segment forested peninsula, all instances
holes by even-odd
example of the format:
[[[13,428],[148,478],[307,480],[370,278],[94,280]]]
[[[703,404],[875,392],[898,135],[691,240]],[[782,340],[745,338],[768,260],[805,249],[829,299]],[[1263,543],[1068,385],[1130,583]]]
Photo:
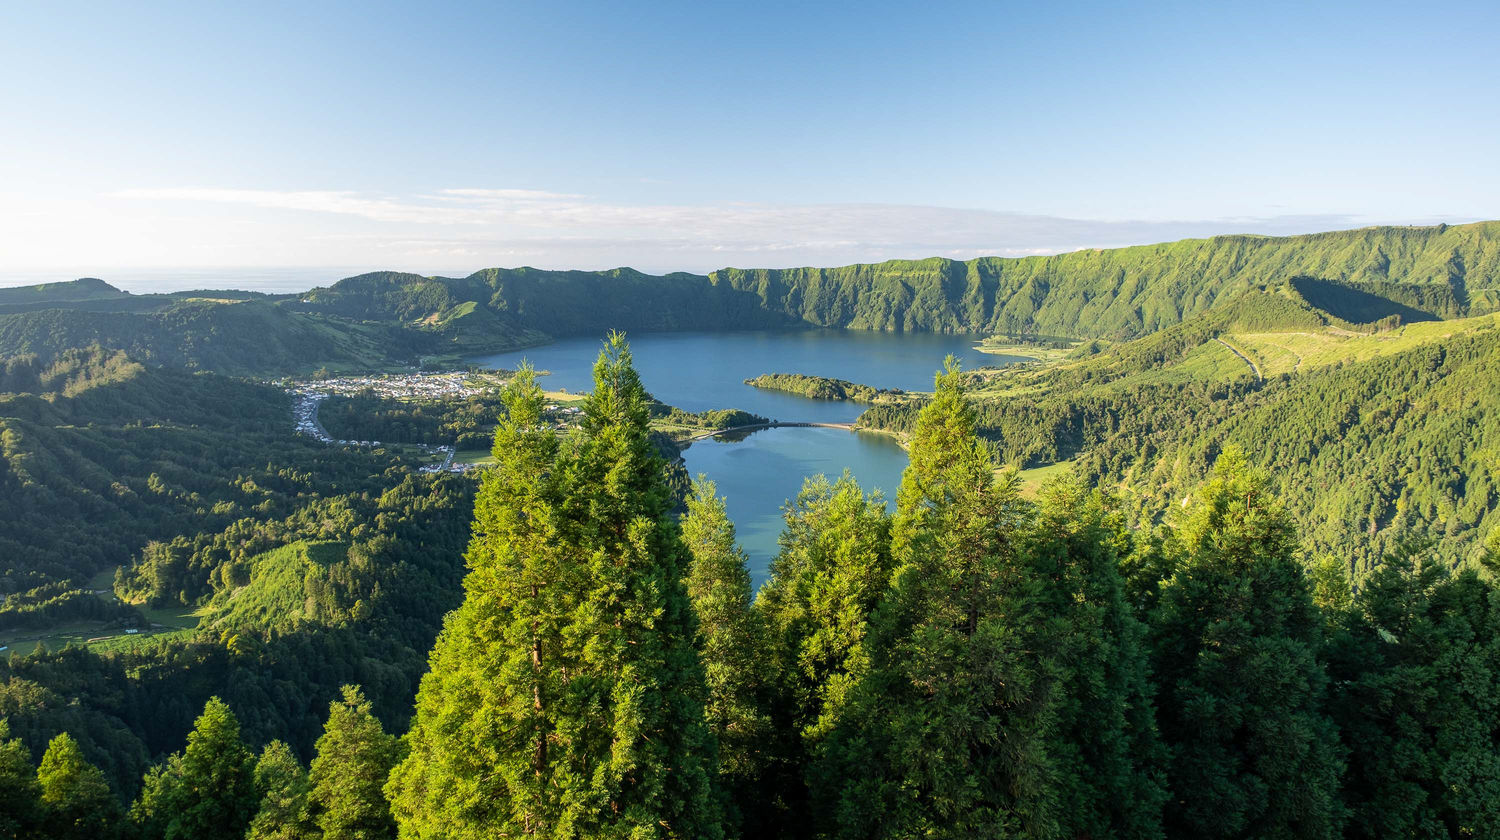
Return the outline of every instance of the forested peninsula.
[[[798,394],[813,399],[844,400],[867,403],[875,403],[883,397],[896,397],[905,393],[900,389],[884,389],[833,378],[786,373],[771,373],[744,380],[745,384],[764,389]]]

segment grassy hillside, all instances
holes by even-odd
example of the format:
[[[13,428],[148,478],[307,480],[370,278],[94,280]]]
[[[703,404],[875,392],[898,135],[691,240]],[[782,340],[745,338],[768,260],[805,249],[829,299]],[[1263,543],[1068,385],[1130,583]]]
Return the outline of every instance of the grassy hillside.
[[[294,306],[335,316],[404,324],[436,332],[452,347],[481,347],[493,341],[529,341],[622,329],[631,330],[724,329],[806,325],[858,329],[1031,334],[1124,340],[1166,329],[1255,289],[1275,289],[1289,301],[1281,312],[1259,307],[1263,326],[1288,326],[1312,321],[1349,327],[1465,316],[1500,308],[1500,222],[1451,227],[1377,228],[1293,237],[1235,236],[1023,259],[984,258],[963,262],[936,258],[828,268],[721,270],[705,276],[680,273],[655,276],[624,268],[601,272],[489,269],[461,279],[390,273],[365,274],[303,295]]]
[[[131,296],[95,280],[0,291],[0,357],[32,353],[48,361],[69,348],[98,344],[146,363],[262,375],[332,369],[372,369],[432,360],[451,365],[463,357],[540,343],[552,338],[624,330],[723,330],[806,325],[857,329],[995,333],[1126,340],[1173,327],[1255,290],[1272,290],[1286,299],[1280,310],[1257,306],[1260,328],[1336,324],[1352,329],[1468,316],[1500,309],[1500,222],[1451,227],[1377,228],[1292,237],[1235,236],[1025,259],[983,258],[964,262],[934,259],[827,268],[720,270],[707,276],[680,273],[655,276],[625,268],[598,272],[491,268],[460,279],[376,271],[290,297],[208,292]]]
[[[125,352],[145,364],[243,374],[310,370],[318,366],[367,367],[383,364],[404,345],[397,337],[295,312],[271,302],[256,300],[226,302],[161,298],[144,311],[107,311],[55,308],[0,314],[0,358],[32,354],[48,362],[70,349],[96,345]]]
[[[1138,517],[1154,519],[1203,479],[1223,446],[1238,443],[1256,464],[1269,470],[1315,552],[1337,556],[1359,574],[1406,539],[1439,538],[1441,554],[1454,562],[1471,558],[1500,522],[1500,315],[1417,323],[1375,332],[1353,332],[1348,325],[1309,308],[1291,329],[1266,329],[1266,315],[1292,321],[1294,297],[1282,292],[1252,292],[1161,332],[1049,365],[973,372],[970,377],[984,436],[997,461],[1036,471],[1067,469],[1086,481],[1119,488]],[[909,430],[920,399],[902,405],[877,406],[860,417],[859,425],[896,431]]]
[[[299,540],[248,559],[248,582],[241,586],[220,592],[201,612],[201,626],[208,628],[295,626],[301,623],[318,621],[317,602],[307,595],[312,581],[326,577],[328,568],[347,559],[349,545],[340,542]]]
[[[97,278],[82,278],[78,280],[19,287],[0,288],[0,307],[53,302],[57,303],[95,300],[110,300],[128,297],[126,293]]]

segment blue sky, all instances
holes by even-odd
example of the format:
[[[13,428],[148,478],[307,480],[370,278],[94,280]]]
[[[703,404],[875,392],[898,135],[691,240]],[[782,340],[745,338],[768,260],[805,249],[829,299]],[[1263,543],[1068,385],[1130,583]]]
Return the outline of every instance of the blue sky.
[[[1042,253],[1240,231],[1283,233],[1383,222],[1418,223],[1500,217],[1500,64],[1493,42],[1500,15],[1495,3],[1321,3],[606,3],[256,3],[8,4],[0,20],[0,283],[85,273],[222,267],[390,268],[455,274],[491,265],[705,270],[724,265],[826,264],[902,257]]]

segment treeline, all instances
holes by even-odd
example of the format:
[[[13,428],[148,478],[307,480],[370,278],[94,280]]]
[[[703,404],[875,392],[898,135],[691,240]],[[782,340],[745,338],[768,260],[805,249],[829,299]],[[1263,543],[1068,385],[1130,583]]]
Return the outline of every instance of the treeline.
[[[780,551],[757,599],[714,486],[700,482],[679,523],[647,427],[647,399],[618,337],[608,343],[580,430],[563,441],[541,422],[543,397],[526,370],[509,386],[491,470],[478,496],[463,599],[436,640],[408,733],[396,747],[353,689],[333,704],[305,781],[300,763],[274,744],[255,762],[226,707],[210,701],[185,749],[152,768],[119,829],[130,837],[882,837],[1187,838],[1484,837],[1500,832],[1496,739],[1500,736],[1500,594],[1495,544],[1481,565],[1452,570],[1419,544],[1390,555],[1354,592],[1341,561],[1304,562],[1290,513],[1237,448],[1222,452],[1211,475],[1155,529],[1130,528],[1116,499],[1072,481],[1052,484],[1034,501],[1022,496],[1014,471],[994,474],[957,368],[946,369],[917,422],[894,513],[850,479],[813,479],[787,510]],[[53,741],[29,788],[25,750],[6,745],[15,813],[42,827],[30,836],[74,836],[59,814],[124,813],[65,741]],[[56,785],[58,766],[91,783]]]
[[[70,349],[95,345],[124,352],[145,364],[242,375],[280,375],[312,368],[321,362],[373,366],[393,359],[410,360],[424,349],[398,329],[357,330],[289,309],[272,301],[246,300],[232,303],[164,298],[154,309],[109,311],[81,308],[60,308],[0,314],[0,356],[36,355],[47,364]]]
[[[1482,329],[1384,357],[1256,381],[1250,377],[1227,382],[1127,377],[1168,365],[1205,340],[1195,321],[1110,350],[1094,363],[1049,370],[1023,393],[977,401],[977,429],[997,463],[1033,467],[1067,460],[1085,483],[1116,487],[1135,521],[1152,522],[1205,478],[1223,447],[1236,444],[1272,477],[1272,487],[1286,502],[1313,553],[1341,557],[1357,580],[1407,540],[1436,538],[1436,551],[1452,563],[1476,558],[1484,537],[1499,527],[1500,478],[1489,456],[1500,444],[1500,419],[1492,409],[1500,400],[1500,330]],[[872,406],[857,424],[907,434],[914,428],[921,404]]]
[[[744,380],[745,384],[764,389],[798,394],[812,399],[845,400],[857,402],[873,403],[884,396],[899,396],[905,393],[900,389],[883,389],[839,379],[799,374],[771,373]]]
[[[652,400],[648,402],[648,415],[654,419],[659,419],[669,423],[705,429],[725,429],[762,424],[769,422],[767,418],[739,409],[712,409],[699,412],[690,412]]]
[[[93,387],[127,381],[139,373],[142,367],[120,351],[107,352],[97,345],[68,350],[46,364],[35,354],[7,357],[0,368],[0,395],[8,393],[59,394],[65,397],[73,397]]]
[[[66,733],[51,739],[36,771],[22,742],[8,738],[5,724],[0,720],[0,837],[64,840],[112,840],[134,838],[290,840],[294,838],[369,838],[391,835],[392,820],[379,791],[386,772],[399,753],[396,738],[385,733],[370,704],[354,686],[345,686],[339,699],[332,702],[309,767],[284,741],[273,740],[257,756],[242,740],[240,722],[219,698],[210,699],[195,723],[183,749],[149,771],[139,796],[127,810],[112,791],[103,773],[87,761],[76,740]]]
[[[89,589],[77,588],[66,582],[54,582],[35,587],[22,593],[9,594],[0,605],[0,631],[43,628],[71,621],[99,622],[105,625],[112,623],[116,628],[137,627],[145,623],[136,611],[127,605],[102,599]]]

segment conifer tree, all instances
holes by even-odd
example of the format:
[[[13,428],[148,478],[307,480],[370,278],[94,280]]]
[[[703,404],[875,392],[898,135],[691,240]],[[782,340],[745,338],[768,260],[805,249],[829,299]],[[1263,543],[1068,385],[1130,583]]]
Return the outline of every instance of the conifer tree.
[[[1424,546],[1410,545],[1389,557],[1362,582],[1347,633],[1339,635],[1330,658],[1336,689],[1332,709],[1350,754],[1343,794],[1352,811],[1347,836],[1359,838],[1408,837],[1483,837],[1500,835],[1500,760],[1493,745],[1500,741],[1500,592],[1473,569],[1451,574]]]
[[[921,411],[910,445],[910,459],[897,500],[892,549],[897,568],[890,591],[872,623],[869,673],[860,681],[850,711],[819,756],[816,770],[836,837],[892,837],[1058,836],[1057,770],[1047,747],[1058,726],[1048,663],[1031,652],[1027,629],[1038,618],[1039,590],[1024,564],[1021,545],[1028,514],[1013,470],[996,477],[975,434],[973,409],[962,392],[960,374],[952,359],[937,377],[934,399]]]
[[[1031,646],[1056,658],[1058,735],[1050,744],[1059,774],[1059,823],[1064,837],[1160,838],[1166,756],[1156,732],[1144,627],[1127,604],[1120,568],[1120,556],[1129,554],[1129,537],[1110,499],[1066,478],[1044,487],[1026,551],[1035,578],[1046,582],[1040,623],[1034,626]]]
[[[388,805],[382,795],[382,789],[397,758],[398,739],[386,733],[371,711],[371,705],[357,687],[347,685],[342,688],[341,699],[330,704],[330,712],[322,735],[318,740],[309,775],[311,812],[323,840],[382,840],[395,837],[395,825]]]
[[[259,797],[254,784],[255,757],[241,740],[239,722],[228,706],[216,697],[210,698],[189,735],[186,748],[149,772],[139,798],[131,810],[131,818],[147,835],[172,840],[241,840],[258,808]]]
[[[523,366],[501,392],[506,413],[498,427],[492,450],[497,464],[486,472],[476,500],[463,604],[447,616],[418,693],[416,713],[406,740],[410,754],[395,768],[386,790],[403,837],[485,838],[500,834],[553,837],[563,806],[550,777],[570,675],[580,674],[576,653],[564,635],[586,578],[563,542],[558,483],[558,439],[542,419],[544,398],[531,367]]]
[[[40,789],[36,771],[32,766],[30,752],[20,740],[10,738],[8,721],[0,717],[0,840],[18,840],[25,837],[33,837],[38,830],[41,813]]]
[[[528,371],[522,371],[506,389],[507,417],[496,434],[497,467],[487,476],[477,502],[464,605],[448,617],[419,692],[417,712],[408,740],[411,752],[395,771],[387,788],[403,836],[457,839],[500,836],[669,838],[721,836],[720,811],[713,787],[713,743],[703,718],[704,682],[694,643],[694,623],[683,580],[687,566],[660,460],[648,437],[645,396],[622,335],[611,335],[595,369],[595,389],[586,402],[582,430],[564,453],[541,420],[542,394]]]
[[[122,810],[119,800],[110,789],[102,771],[87,761],[77,743],[67,732],[53,738],[42,758],[36,776],[42,811],[42,836],[52,840],[98,840],[115,836]]]
[[[588,678],[575,681],[572,694],[579,711],[559,772],[569,799],[561,826],[587,837],[721,837],[722,815],[714,785],[714,744],[704,718],[705,681],[695,645],[696,623],[684,584],[689,559],[672,512],[675,503],[665,478],[665,466],[648,434],[648,401],[622,333],[612,333],[594,367],[594,389],[585,402],[581,438],[564,474],[566,520],[576,533],[578,556],[587,564],[588,586],[566,634],[580,642],[580,666]]]
[[[745,553],[736,545],[734,527],[714,483],[701,476],[693,487],[682,522],[682,538],[692,558],[686,585],[698,623],[697,640],[705,671],[707,721],[717,741],[720,779],[737,807],[734,821],[749,824],[743,830],[754,834],[762,820],[759,783],[771,722],[762,707],[765,700],[761,666],[763,641],[757,614],[752,609],[751,581]]]
[[[307,774],[296,756],[285,742],[277,740],[267,745],[256,762],[254,776],[256,790],[260,797],[259,806],[246,834],[246,840],[311,840],[317,835],[308,814],[309,784]]]
[[[1169,774],[1170,798],[1165,821],[1169,835],[1205,838],[1329,838],[1339,836],[1345,816],[1337,791],[1343,764],[1336,730],[1323,709],[1328,678],[1318,658],[1323,628],[1303,568],[1296,558],[1296,533],[1288,515],[1267,490],[1265,476],[1250,470],[1238,449],[1228,449],[1220,457],[1211,478],[1176,515],[1164,544],[1176,573],[1163,586],[1152,622],[1153,672],[1158,683],[1158,722],[1162,737],[1173,753]]]
[[[797,498],[786,507],[778,555],[771,562],[770,575],[754,606],[765,624],[779,696],[778,710],[797,732],[814,740],[830,727],[853,680],[864,670],[863,656],[869,618],[886,589],[891,569],[889,541],[891,521],[880,493],[865,494],[847,471],[836,483],[819,474],[807,479]]]
[[[767,836],[802,837],[814,828],[808,817],[807,773],[810,754],[839,720],[849,688],[865,672],[865,645],[871,615],[887,587],[891,569],[890,519],[884,498],[877,493],[865,494],[847,473],[835,483],[820,475],[807,479],[798,497],[786,506],[779,550],[753,608],[765,635],[763,670],[773,728],[763,779],[762,816],[768,820]]]

